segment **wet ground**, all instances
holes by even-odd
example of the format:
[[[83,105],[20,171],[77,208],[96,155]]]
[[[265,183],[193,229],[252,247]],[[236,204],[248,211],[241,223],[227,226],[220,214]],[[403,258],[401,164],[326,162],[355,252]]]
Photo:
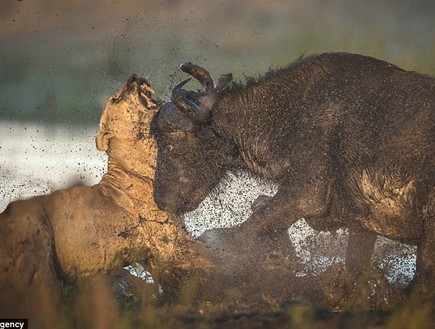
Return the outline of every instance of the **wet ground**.
[[[346,301],[338,309],[325,304],[327,294],[333,294],[346,287],[338,268],[322,276],[294,278],[287,282],[291,291],[287,298],[275,298],[266,293],[249,295],[239,299],[235,296],[221,301],[210,301],[206,298],[196,298],[201,285],[192,281],[182,288],[179,295],[162,305],[155,299],[157,288],[150,292],[150,286],[140,290],[136,300],[120,302],[121,307],[114,312],[110,324],[123,323],[126,328],[296,328],[380,328],[389,329],[412,328],[427,329],[435,327],[435,314],[431,306],[409,300],[389,311],[374,309],[363,301],[374,296],[372,290],[348,290],[348,294],[343,296]],[[250,283],[257,288],[257,293],[262,287],[261,280],[253,282],[246,281],[239,289],[231,287],[233,278],[228,280],[225,288],[230,294],[232,289],[240,291],[247,289]],[[84,327],[93,321],[93,316],[79,320]],[[386,298],[395,303],[400,293],[394,296],[390,290]],[[389,291],[385,286],[378,286],[375,292],[382,294]],[[212,282],[209,293],[214,293],[213,289],[217,282],[205,280],[209,283]],[[281,278],[276,280],[283,282],[288,278]],[[96,301],[100,293],[94,294]],[[327,285],[334,282],[331,286],[327,290]],[[99,313],[92,313],[95,318]],[[118,297],[118,303],[123,299]],[[380,297],[379,301],[386,300]]]

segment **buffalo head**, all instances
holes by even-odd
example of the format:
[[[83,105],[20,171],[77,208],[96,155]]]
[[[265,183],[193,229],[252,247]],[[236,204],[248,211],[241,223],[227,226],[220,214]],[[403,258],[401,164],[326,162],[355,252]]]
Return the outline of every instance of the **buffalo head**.
[[[175,86],[172,92],[171,100],[163,104],[154,118],[151,130],[157,142],[158,147],[157,164],[154,183],[154,197],[156,202],[161,209],[174,213],[182,213],[193,210],[198,206],[218,183],[229,168],[229,164],[237,158],[238,152],[234,146],[221,138],[212,130],[212,109],[220,94],[230,86],[232,75],[223,75],[216,86],[210,74],[204,69],[190,63],[186,63],[179,66],[182,70],[197,79],[204,88],[200,91],[194,92],[181,89],[190,79],[184,81]]]

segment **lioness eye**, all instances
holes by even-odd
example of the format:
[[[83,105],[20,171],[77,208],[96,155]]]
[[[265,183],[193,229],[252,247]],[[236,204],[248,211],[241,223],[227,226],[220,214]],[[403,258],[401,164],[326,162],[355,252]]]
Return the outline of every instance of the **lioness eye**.
[[[113,103],[118,103],[120,101],[120,97],[111,97],[110,101]]]

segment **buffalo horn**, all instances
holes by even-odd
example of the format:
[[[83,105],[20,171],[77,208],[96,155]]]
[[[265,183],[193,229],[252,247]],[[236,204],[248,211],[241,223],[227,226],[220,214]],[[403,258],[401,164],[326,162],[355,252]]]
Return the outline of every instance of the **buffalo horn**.
[[[215,89],[215,93],[218,93],[226,90],[229,88],[230,88],[233,77],[234,76],[230,73],[222,75],[221,76],[218,81],[218,84]]]
[[[215,88],[215,84],[213,79],[209,72],[203,68],[191,63],[192,62],[188,62],[180,64],[180,69],[184,72],[190,75],[196,79],[202,84],[204,93],[205,92],[209,92],[211,91]]]
[[[181,111],[187,115],[187,116],[194,124],[199,126],[208,123],[210,115],[210,110],[207,109],[198,105],[187,97],[187,95],[185,91],[181,89],[185,84],[191,80],[190,78],[183,81],[178,84],[173,88],[172,93],[171,99],[175,106]]]

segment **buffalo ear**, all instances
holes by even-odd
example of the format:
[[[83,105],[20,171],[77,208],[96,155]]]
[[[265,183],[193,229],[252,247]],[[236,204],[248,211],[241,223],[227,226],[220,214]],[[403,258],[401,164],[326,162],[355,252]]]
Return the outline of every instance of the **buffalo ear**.
[[[232,73],[228,73],[228,74],[222,74],[218,81],[218,84],[214,90],[215,93],[219,93],[227,90],[230,89],[233,77]]]

